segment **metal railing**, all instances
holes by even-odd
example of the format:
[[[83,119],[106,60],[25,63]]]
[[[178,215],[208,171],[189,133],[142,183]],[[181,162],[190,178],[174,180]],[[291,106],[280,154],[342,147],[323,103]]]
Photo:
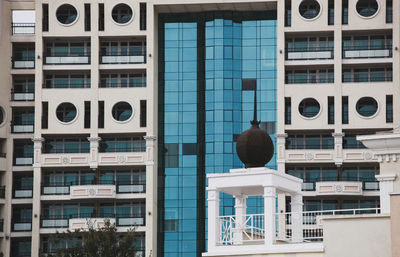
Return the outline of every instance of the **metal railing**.
[[[34,101],[35,92],[31,90],[25,91],[18,91],[14,89],[12,89],[11,92],[11,99],[14,101]]]
[[[13,198],[32,198],[33,196],[33,185],[25,186],[15,185],[13,188]],[[14,181],[14,185],[15,184],[18,182]]]
[[[22,155],[14,156],[13,165],[16,166],[31,166],[33,163],[33,153],[31,154],[26,154]]]
[[[91,62],[91,57],[90,53],[72,53],[68,52],[54,53],[48,53],[48,52],[43,54],[44,58],[43,57],[43,62],[44,64],[57,65],[61,65],[90,64]]]
[[[285,51],[286,54],[285,59],[288,60],[308,60],[329,59],[333,59],[334,57],[334,48],[332,47],[307,47],[303,48],[286,48]]]
[[[89,212],[87,213],[81,213],[61,215],[41,215],[41,227],[49,228],[62,227],[69,227],[69,219],[107,219],[109,218],[116,219],[116,227],[133,226],[137,225],[144,226],[145,224],[145,214],[125,214],[109,213],[99,212],[101,213],[93,212]]]
[[[226,245],[243,244],[243,242],[263,242],[265,237],[265,233],[264,214],[248,214],[239,219],[236,215],[224,216],[217,217],[217,226],[218,232],[217,245]]]
[[[90,88],[90,83],[81,83],[77,84],[73,83],[55,83],[54,82],[50,83],[42,84],[42,88],[76,88]]]
[[[5,186],[6,185],[0,187],[0,198],[3,199],[5,198]]]
[[[392,57],[392,45],[386,45],[382,46],[343,46],[342,57],[345,59],[366,58],[385,58]]]
[[[99,53],[100,57],[100,63],[103,64],[139,64],[146,63],[146,48],[142,48],[141,50],[133,51],[125,51],[121,52],[121,51],[116,52],[108,51],[102,51]]]
[[[11,121],[10,124],[11,128],[11,132],[14,133],[33,133],[34,131],[34,121],[19,122]]]
[[[35,58],[34,56],[32,57],[18,57],[20,58],[13,57],[12,60],[12,68],[15,69],[34,69],[35,67]]]
[[[12,219],[12,231],[16,231],[20,232],[25,231],[31,231],[32,229],[32,221],[33,220],[25,218],[27,219]]]
[[[290,79],[286,79],[285,83],[288,84],[309,84],[326,83],[334,83],[334,78],[297,78],[293,77]]]
[[[276,230],[277,240],[282,240],[290,242],[292,235],[292,218],[293,214],[302,214],[303,238],[304,242],[323,241],[323,232],[322,219],[327,216],[344,215],[374,214],[380,214],[380,208],[361,208],[357,209],[351,209],[331,210],[311,211],[307,211],[300,213],[276,213],[275,217],[277,232]]]
[[[117,83],[99,83],[99,88],[127,88],[142,87],[146,87],[146,82],[131,82],[123,83],[119,82]]]
[[[11,24],[12,28],[12,33],[13,35],[26,34],[31,35],[35,34],[35,23],[13,23]]]

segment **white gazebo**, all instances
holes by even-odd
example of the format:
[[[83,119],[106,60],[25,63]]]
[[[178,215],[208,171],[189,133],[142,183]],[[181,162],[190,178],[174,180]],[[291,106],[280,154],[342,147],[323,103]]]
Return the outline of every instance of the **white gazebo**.
[[[284,174],[272,169],[262,167],[255,168],[231,169],[229,173],[207,174],[208,182],[208,251],[202,256],[227,256],[240,254],[275,253],[302,252],[322,251],[323,245],[319,242],[303,243],[303,224],[304,220],[302,206],[302,180],[290,175]],[[235,215],[227,216],[219,216],[220,207],[219,200],[220,193],[225,193],[231,195],[235,198]],[[264,214],[247,214],[246,199],[250,196],[264,196]],[[282,213],[282,215],[276,213],[277,194],[284,194],[291,198],[291,213]]]

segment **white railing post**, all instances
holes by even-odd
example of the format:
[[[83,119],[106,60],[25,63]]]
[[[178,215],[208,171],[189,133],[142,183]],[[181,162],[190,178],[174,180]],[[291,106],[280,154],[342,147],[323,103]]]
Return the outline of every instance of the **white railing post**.
[[[207,197],[208,205],[208,251],[210,251],[214,250],[217,244],[218,239],[220,236],[220,228],[218,227],[219,223],[217,220],[219,217],[219,192],[215,189],[208,189],[208,199]]]
[[[292,241],[295,242],[302,242],[303,240],[303,209],[302,195],[301,194],[291,195],[291,200],[292,220]]]
[[[276,189],[273,187],[264,187],[264,204],[265,226],[265,245],[268,246],[272,246],[275,240],[275,235],[276,231],[275,224],[276,200]]]
[[[247,196],[243,195],[238,195],[233,197],[235,197],[235,216],[236,214],[235,221],[235,225],[234,236],[233,240],[234,244],[239,245],[243,244],[243,235],[246,224],[246,200]]]

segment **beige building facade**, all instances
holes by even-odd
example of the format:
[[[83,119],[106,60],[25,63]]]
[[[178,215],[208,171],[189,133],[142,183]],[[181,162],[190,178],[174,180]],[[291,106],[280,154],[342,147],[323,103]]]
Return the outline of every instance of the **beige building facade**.
[[[390,200],[381,196],[382,184],[388,194],[398,191],[392,177],[383,170],[398,170],[385,160],[398,161],[397,155],[384,156],[356,141],[356,136],[394,129],[400,125],[399,97],[400,2],[387,0],[204,0],[81,1],[77,0],[37,1],[1,0],[0,5],[0,82],[0,186],[0,217],[3,227],[0,237],[0,248],[5,256],[37,256],[57,249],[50,239],[57,232],[84,227],[88,218],[101,225],[105,217],[117,223],[120,233],[134,226],[138,234],[137,245],[141,256],[197,256],[206,251],[205,228],[197,230],[196,253],[186,255],[182,249],[168,253],[167,215],[164,211],[163,175],[160,171],[162,153],[159,147],[161,106],[164,98],[159,89],[160,80],[159,65],[165,51],[161,44],[159,18],[161,14],[188,14],[214,12],[250,13],[259,11],[275,13],[276,75],[276,118],[271,132],[276,138],[276,170],[302,179],[303,211],[315,211],[362,208],[377,211],[385,200],[384,214],[390,214]],[[271,256],[337,256],[337,244],[349,242],[335,228],[358,229],[368,223],[362,243],[369,241],[367,230],[382,227],[378,243],[390,248],[397,239],[392,232],[392,245],[386,239],[390,224],[388,215],[368,218],[326,219],[325,251],[296,253],[270,253]],[[277,212],[287,212],[290,208],[289,199],[280,193]]]

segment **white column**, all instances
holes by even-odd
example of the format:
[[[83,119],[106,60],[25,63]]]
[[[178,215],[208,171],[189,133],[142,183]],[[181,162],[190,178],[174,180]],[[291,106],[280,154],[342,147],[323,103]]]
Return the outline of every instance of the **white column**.
[[[146,158],[145,162],[146,166],[146,204],[146,228],[147,226],[145,242],[146,248],[146,252],[145,256],[151,256],[156,251],[157,219],[157,185],[156,178],[157,170],[154,164],[154,158],[156,150],[156,136],[146,136],[142,137],[146,140]]]
[[[379,181],[380,193],[380,201],[381,213],[390,214],[390,195],[393,191],[393,187],[394,181],[396,178],[396,174],[392,174],[388,175],[376,175],[375,178]]]
[[[217,242],[218,240],[219,226],[217,219],[219,216],[219,192],[215,189],[207,189],[208,196],[207,200],[208,202],[208,252],[212,252],[216,247]]]
[[[90,168],[95,169],[98,167],[98,155],[99,143],[101,140],[101,138],[99,137],[89,137],[87,138],[90,143],[90,158],[89,156],[90,164]]]
[[[303,240],[303,219],[302,215],[303,207],[302,195],[301,194],[291,195],[291,206],[292,218],[291,216],[292,222],[292,241],[295,242],[302,242]]]
[[[334,160],[336,165],[342,165],[343,163],[343,141],[344,133],[332,133],[332,135],[334,138]],[[336,103],[336,100],[335,101]],[[336,116],[335,117],[336,119]]]
[[[265,245],[268,246],[272,246],[275,240],[276,229],[275,224],[276,202],[276,189],[273,187],[264,187],[264,208],[265,230]]]
[[[41,194],[41,163],[42,143],[44,142],[44,138],[40,137],[37,137],[32,139],[34,143],[34,150],[33,173],[33,193],[32,216],[33,214],[32,221],[32,235],[31,250],[31,256],[35,257],[39,256],[40,242],[40,226],[41,204],[40,200]]]
[[[246,204],[246,200],[247,196],[243,195],[236,195],[235,198],[235,221],[234,240],[234,244],[239,245],[243,244],[243,231],[245,227],[246,219],[246,208],[247,208]]]

